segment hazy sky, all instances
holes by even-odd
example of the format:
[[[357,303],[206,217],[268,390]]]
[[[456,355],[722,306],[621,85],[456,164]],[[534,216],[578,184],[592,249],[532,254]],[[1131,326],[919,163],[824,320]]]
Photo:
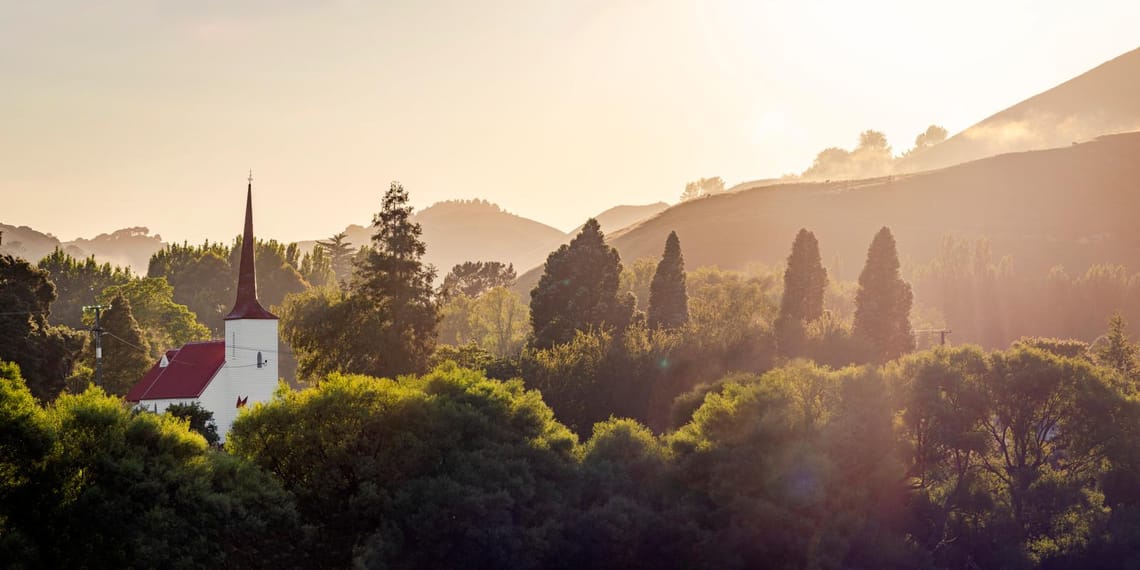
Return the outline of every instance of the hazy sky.
[[[418,209],[444,199],[484,197],[511,211],[567,230],[612,205],[675,201],[687,180],[718,175],[732,183],[802,171],[824,146],[851,147],[864,128],[882,129],[899,152],[932,122],[953,132],[1140,45],[1140,1],[991,0],[595,1],[493,0],[368,2],[278,0],[0,1],[0,223],[28,225],[67,240],[142,224],[169,240],[229,239],[240,231],[247,168],[253,168],[257,234],[287,240],[320,238],[370,219],[391,179],[402,180]]]

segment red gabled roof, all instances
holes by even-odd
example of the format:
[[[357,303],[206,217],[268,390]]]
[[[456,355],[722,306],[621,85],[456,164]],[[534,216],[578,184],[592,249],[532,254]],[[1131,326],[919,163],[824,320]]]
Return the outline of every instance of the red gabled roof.
[[[125,397],[126,401],[135,402],[146,400],[187,398],[198,398],[225,362],[225,346],[223,340],[184,344],[180,349],[167,351],[166,356],[169,364],[162,368],[158,362],[135,384]]]

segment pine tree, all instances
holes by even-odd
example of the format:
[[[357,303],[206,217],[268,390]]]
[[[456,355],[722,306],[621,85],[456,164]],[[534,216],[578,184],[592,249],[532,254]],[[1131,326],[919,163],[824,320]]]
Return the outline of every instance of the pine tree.
[[[327,240],[317,242],[317,246],[326,253],[337,282],[344,284],[350,280],[352,267],[352,260],[354,251],[351,244],[347,238],[347,233],[341,232],[331,237]]]
[[[604,243],[604,236],[597,221],[591,218],[569,245],[564,245],[548,256],[543,273],[538,284],[531,292],[531,321],[534,333],[534,347],[546,348],[573,340],[576,331],[606,328],[621,334],[628,326],[633,314],[635,299],[630,295],[618,296],[622,266],[617,251]]]
[[[1119,313],[1115,313],[1109,320],[1109,329],[1104,337],[1106,342],[1095,350],[1095,356],[1098,364],[1111,368],[1130,378],[1137,374],[1137,347],[1131,343],[1127,335],[1127,323]]]
[[[368,345],[364,353],[355,355],[361,366],[353,371],[378,376],[390,376],[425,371],[435,344],[437,326],[440,318],[439,309],[433,297],[434,268],[421,261],[426,250],[420,225],[411,221],[412,208],[408,203],[408,192],[397,182],[393,182],[382,203],[382,210],[374,216],[372,246],[357,263],[355,276],[349,291],[361,319],[360,326],[348,334]]]
[[[827,271],[823,268],[817,240],[813,233],[802,228],[795,237],[784,274],[784,288],[779,315],[776,322],[776,326],[781,352],[787,355],[798,354],[806,325],[820,318],[823,310],[823,297],[828,281]]]
[[[130,301],[120,292],[110,300],[111,309],[107,310],[102,317],[101,324],[104,331],[103,341],[102,386],[109,394],[121,396],[126,394],[134,383],[142,377],[152,364],[150,356],[150,346],[143,331],[134,317]]]
[[[913,298],[910,285],[901,279],[899,272],[899,264],[895,241],[888,227],[883,227],[875,236],[869,248],[866,263],[859,278],[859,289],[855,299],[856,306],[853,330],[853,336],[865,343],[872,352],[872,358],[878,361],[890,360],[914,349],[914,340],[909,320],[909,315]]]
[[[658,264],[651,283],[647,315],[650,328],[676,328],[688,323],[688,299],[686,289],[686,278],[683,258],[678,237],[674,230],[667,238],[662,259]]]

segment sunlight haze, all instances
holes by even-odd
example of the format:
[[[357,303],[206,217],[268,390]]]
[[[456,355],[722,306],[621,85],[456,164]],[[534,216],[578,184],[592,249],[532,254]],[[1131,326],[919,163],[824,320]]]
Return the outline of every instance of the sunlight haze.
[[[0,114],[0,222],[30,226],[67,240],[142,225],[169,241],[228,240],[239,232],[247,171],[253,169],[257,235],[285,240],[317,239],[370,220],[391,180],[401,180],[418,209],[449,198],[482,198],[566,232],[613,205],[676,202],[686,182],[718,175],[729,185],[804,171],[823,147],[852,147],[864,129],[884,131],[898,154],[932,123],[954,132],[1139,46],[1140,4],[1129,2],[905,2],[900,0],[771,2],[527,2],[177,1],[128,2],[5,2],[0,9]]]

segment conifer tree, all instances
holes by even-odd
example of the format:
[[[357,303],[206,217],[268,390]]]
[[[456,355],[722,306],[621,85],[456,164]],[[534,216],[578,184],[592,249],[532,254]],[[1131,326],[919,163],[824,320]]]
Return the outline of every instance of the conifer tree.
[[[631,320],[635,303],[631,295],[618,296],[622,267],[618,252],[606,244],[599,223],[591,218],[569,245],[564,245],[548,256],[543,273],[538,284],[531,292],[531,321],[534,333],[534,347],[546,348],[573,340],[576,331],[603,328],[612,329],[618,333],[624,332]]]
[[[914,340],[909,318],[913,297],[910,285],[901,279],[895,241],[888,227],[883,227],[875,236],[869,248],[866,263],[859,278],[859,288],[855,301],[856,307],[854,319],[853,336],[865,343],[872,352],[872,359],[879,361],[890,360],[914,349]]]
[[[674,230],[667,238],[662,259],[658,264],[651,283],[647,316],[650,328],[676,328],[688,323],[688,299],[686,289],[686,277],[684,269],[684,262],[678,238]]]
[[[142,377],[152,364],[150,356],[150,346],[144,333],[135,318],[129,299],[121,293],[117,293],[109,302],[112,308],[106,311],[101,320],[101,325],[104,331],[102,374],[104,390],[110,394],[121,396],[126,394],[134,383]]]
[[[1115,313],[1109,320],[1109,331],[1104,335],[1105,343],[1096,349],[1095,356],[1098,364],[1111,368],[1130,378],[1137,374],[1137,347],[1131,343],[1127,335],[1127,323],[1119,313]]]
[[[779,315],[776,324],[779,344],[782,352],[789,355],[797,353],[803,336],[805,324],[819,319],[823,310],[823,297],[828,281],[827,271],[823,268],[817,240],[813,233],[802,228],[795,237],[784,274],[784,288]]]
[[[384,197],[381,211],[374,216],[372,246],[357,262],[350,293],[363,321],[349,333],[361,338],[369,345],[363,355],[356,355],[363,363],[361,369],[351,371],[381,376],[389,376],[426,371],[428,360],[434,348],[440,316],[433,294],[434,268],[421,260],[426,251],[420,225],[410,220],[412,212],[407,191],[397,182],[393,182]]]

